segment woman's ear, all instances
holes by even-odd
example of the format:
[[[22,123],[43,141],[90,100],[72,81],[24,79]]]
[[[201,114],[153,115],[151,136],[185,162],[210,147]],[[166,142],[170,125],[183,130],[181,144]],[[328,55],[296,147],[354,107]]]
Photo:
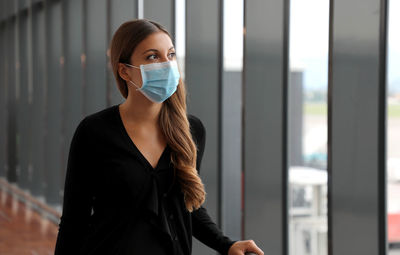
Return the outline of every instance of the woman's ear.
[[[127,67],[123,64],[122,63],[118,63],[118,73],[120,77],[124,80],[128,82],[130,79],[129,75],[127,71]]]

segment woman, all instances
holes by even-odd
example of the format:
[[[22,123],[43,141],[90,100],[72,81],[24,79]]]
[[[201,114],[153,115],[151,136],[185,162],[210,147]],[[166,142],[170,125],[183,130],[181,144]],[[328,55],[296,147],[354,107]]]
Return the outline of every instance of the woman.
[[[242,241],[234,241],[223,235],[202,205],[205,199],[204,186],[198,173],[205,144],[205,130],[203,124],[196,116],[186,114],[186,92],[176,63],[175,50],[168,32],[158,23],[143,19],[126,22],[121,25],[112,38],[110,50],[112,68],[119,89],[125,101],[85,117],[79,124],[71,141],[65,182],[63,208],[55,250],[55,255],[70,254],[175,254],[191,254],[192,246],[192,235],[205,244],[223,254],[237,255],[249,252],[263,253],[252,240]]]

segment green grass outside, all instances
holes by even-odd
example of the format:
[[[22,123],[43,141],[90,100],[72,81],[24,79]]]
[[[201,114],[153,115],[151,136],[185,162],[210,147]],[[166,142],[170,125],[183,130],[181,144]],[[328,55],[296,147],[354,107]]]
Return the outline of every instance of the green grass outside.
[[[309,115],[327,115],[327,104],[323,103],[305,103],[303,107],[304,114]]]
[[[323,103],[306,103],[304,106],[304,114],[311,115],[327,115],[327,104]],[[388,107],[388,117],[391,118],[400,118],[400,105],[389,104]]]

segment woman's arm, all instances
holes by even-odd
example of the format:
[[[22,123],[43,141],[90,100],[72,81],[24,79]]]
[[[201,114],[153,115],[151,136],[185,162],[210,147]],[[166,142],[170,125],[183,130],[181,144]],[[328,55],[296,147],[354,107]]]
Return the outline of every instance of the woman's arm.
[[[225,236],[215,223],[213,221],[209,215],[206,209],[202,205],[200,208],[192,212],[192,220],[193,236],[200,241],[223,255],[229,254],[228,253],[229,248],[237,241],[232,241],[229,237]]]
[[[225,236],[211,218],[205,208],[202,205],[199,209],[195,210],[191,213],[192,219],[193,236],[201,242],[224,255],[227,254],[229,249],[236,241],[232,241],[229,237]],[[196,167],[199,173],[202,159],[204,151],[206,134],[205,128],[201,121],[197,118],[193,116],[190,116],[191,128],[192,133],[198,148],[197,152],[197,156]]]
[[[70,147],[67,166],[64,190],[63,207],[62,215],[60,219],[59,228],[55,249],[55,255],[74,254],[78,254],[89,229],[89,222],[91,214],[92,204],[92,193],[91,184],[93,181],[93,177],[91,174],[93,166],[90,164],[92,147],[90,146],[86,123],[87,119],[85,117],[79,124],[76,129],[71,142]]]

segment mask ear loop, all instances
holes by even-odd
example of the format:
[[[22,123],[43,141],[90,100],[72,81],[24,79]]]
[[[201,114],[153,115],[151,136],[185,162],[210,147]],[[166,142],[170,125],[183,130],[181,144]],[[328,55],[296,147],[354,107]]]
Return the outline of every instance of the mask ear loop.
[[[129,82],[131,82],[136,88],[136,90],[140,90],[140,86],[139,88],[135,83],[132,82],[134,81],[129,80]]]
[[[140,87],[136,85],[133,81],[129,80],[129,82],[131,82],[136,88],[136,90],[140,90]],[[123,63],[126,65],[130,67],[136,68],[137,69],[141,69],[138,67],[134,66],[127,63]]]

